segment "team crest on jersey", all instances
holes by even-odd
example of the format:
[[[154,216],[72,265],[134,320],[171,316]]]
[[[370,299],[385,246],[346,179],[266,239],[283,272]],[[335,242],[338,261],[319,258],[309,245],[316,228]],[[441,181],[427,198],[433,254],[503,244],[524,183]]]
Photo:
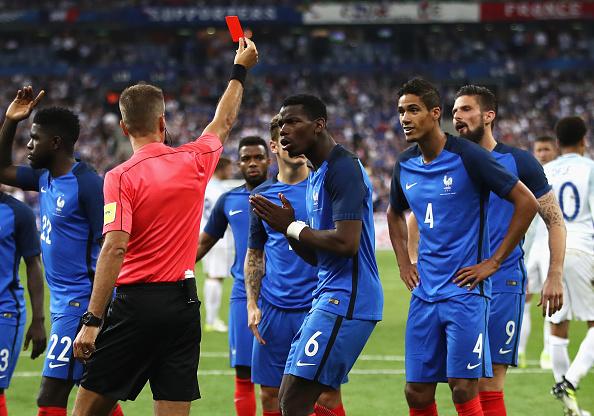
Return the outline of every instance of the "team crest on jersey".
[[[61,212],[65,204],[65,199],[64,201],[63,195],[59,195],[56,201],[56,212]]]
[[[448,176],[446,172],[443,178],[443,186],[444,184],[443,193],[440,195],[444,195],[455,194],[455,192],[452,192],[453,182],[453,178],[452,176]]]

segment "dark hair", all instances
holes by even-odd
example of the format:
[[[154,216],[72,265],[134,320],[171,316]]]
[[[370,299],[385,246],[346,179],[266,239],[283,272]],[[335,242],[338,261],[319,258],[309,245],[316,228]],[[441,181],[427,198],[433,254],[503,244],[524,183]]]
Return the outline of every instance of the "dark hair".
[[[397,93],[398,97],[400,97],[406,94],[410,94],[418,96],[424,104],[428,110],[438,107],[441,108],[441,99],[438,90],[429,82],[422,78],[416,77],[404,83]]]
[[[538,136],[535,140],[535,142],[539,142],[556,144],[556,140],[554,137],[547,135],[543,135],[545,136]]]
[[[321,118],[327,121],[327,111],[326,106],[321,99],[316,96],[308,94],[299,94],[285,98],[282,104],[283,107],[295,105],[301,105],[306,113],[310,120],[315,120]]]
[[[220,157],[215,169],[215,173],[217,171],[219,171],[224,169],[231,164],[231,160],[228,158],[224,157]]]
[[[267,156],[269,155],[268,150],[268,146],[265,140],[258,136],[246,136],[241,139],[238,146],[238,152],[240,151],[242,147],[249,146],[256,146],[260,145],[264,147]]]
[[[58,136],[62,138],[71,149],[73,149],[75,144],[78,139],[80,131],[80,124],[78,116],[69,109],[61,107],[49,107],[37,111],[33,119],[33,123],[38,124],[44,128],[47,132],[53,136]]]
[[[569,117],[565,117],[558,121],[555,127],[556,136],[560,146],[564,147],[576,145],[579,142],[585,137],[587,131],[587,127],[583,119],[577,116],[573,116]]]
[[[455,95],[455,99],[456,99],[462,96],[474,96],[478,97],[478,100],[481,111],[494,111],[496,114],[498,110],[498,103],[495,94],[485,86],[472,85],[466,85],[460,88]]]

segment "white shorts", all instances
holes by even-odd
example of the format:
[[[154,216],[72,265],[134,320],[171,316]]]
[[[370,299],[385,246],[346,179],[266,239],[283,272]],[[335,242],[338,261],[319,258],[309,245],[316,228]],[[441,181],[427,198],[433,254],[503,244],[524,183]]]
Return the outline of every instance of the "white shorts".
[[[230,276],[230,271],[233,261],[233,250],[228,249],[225,241],[220,239],[202,259],[203,273],[209,277],[218,278]]]
[[[563,305],[562,309],[549,318],[549,321],[556,324],[569,320],[586,321],[594,321],[594,255],[582,251],[569,249],[566,252],[564,267],[564,292]]]
[[[546,247],[546,253],[538,253],[533,250],[530,251],[530,255],[526,257],[526,265],[528,282],[527,291],[530,294],[540,294],[548,274],[549,262],[549,258],[548,247]]]

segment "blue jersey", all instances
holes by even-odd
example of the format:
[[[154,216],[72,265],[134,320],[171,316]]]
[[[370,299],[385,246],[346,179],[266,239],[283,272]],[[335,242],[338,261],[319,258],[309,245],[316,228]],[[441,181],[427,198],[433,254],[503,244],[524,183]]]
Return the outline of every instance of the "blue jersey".
[[[26,190],[38,191],[40,196],[41,239],[42,258],[50,294],[50,312],[56,314],[81,315],[87,308],[91,293],[97,258],[99,253],[103,222],[103,180],[93,169],[83,162],[76,162],[68,173],[56,178],[52,177],[47,169],[36,170],[22,166],[17,170],[17,181],[20,187]]]
[[[418,265],[420,284],[412,293],[428,303],[470,293],[465,287],[459,288],[453,281],[458,270],[481,262],[491,256],[489,240],[487,213],[489,195],[491,191],[504,198],[519,180],[506,170],[483,148],[467,140],[447,135],[447,141],[441,153],[431,163],[424,163],[418,144],[401,153],[395,165],[390,196],[391,208],[396,212],[402,212],[410,208],[417,219],[420,235]],[[491,282],[488,278],[474,289],[474,293],[491,296]]]
[[[23,203],[4,193],[0,192],[0,316],[12,320],[16,323],[22,316],[22,323],[26,322],[24,318],[25,309],[24,292],[20,282],[18,274],[21,258],[30,258],[40,254],[39,238],[34,215],[31,209]]]
[[[382,319],[383,294],[375,257],[375,236],[372,201],[372,185],[358,158],[340,145],[336,145],[328,158],[309,178],[306,200],[310,228],[318,230],[330,230],[335,228],[335,222],[346,220],[360,220],[362,224],[359,249],[353,257],[344,257],[328,251],[316,250],[319,270],[317,287],[314,293],[314,309],[319,309],[352,319],[377,321]]]
[[[536,198],[540,198],[551,190],[542,166],[538,162],[529,152],[503,144],[498,143],[491,153],[497,161],[510,172],[518,176],[521,181],[529,188]],[[512,293],[523,293],[526,285],[526,271],[524,265],[524,254],[521,242],[503,262],[497,272],[491,276],[493,293],[507,292]],[[513,204],[491,192],[488,212],[490,243],[493,251],[499,247],[507,232],[514,211]]]
[[[261,286],[261,296],[269,303],[279,308],[286,309],[309,309],[312,304],[313,293],[317,283],[318,269],[310,265],[293,252],[284,234],[275,231],[252,211],[250,215],[250,226],[248,247],[252,249],[264,250],[265,256],[266,273]],[[307,221],[306,199],[307,179],[297,184],[291,185],[280,182],[275,178],[265,182],[253,190],[252,194],[260,194],[278,205],[283,205],[277,195],[282,192],[294,208],[296,220]]]
[[[231,274],[234,278],[234,282],[230,299],[246,299],[243,268],[247,249],[247,244],[249,228],[249,215],[250,210],[249,201],[249,197],[250,193],[244,184],[229,191],[221,195],[213,208],[207,224],[203,231],[218,240],[223,237],[228,225],[230,225],[234,237],[235,253],[234,262],[231,269]]]

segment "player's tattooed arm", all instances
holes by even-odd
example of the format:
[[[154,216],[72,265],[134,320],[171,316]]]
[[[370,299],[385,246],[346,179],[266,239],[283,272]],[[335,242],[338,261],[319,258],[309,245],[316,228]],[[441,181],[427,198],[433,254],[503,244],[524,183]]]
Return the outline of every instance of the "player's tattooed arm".
[[[562,212],[553,191],[548,192],[537,200],[539,204],[538,211],[544,222],[548,230],[548,242],[550,254],[550,260],[547,278],[543,286],[539,306],[542,305],[544,315],[548,310],[549,316],[561,308],[563,301],[563,291],[562,278],[566,239],[566,229]]]
[[[263,250],[254,249],[248,248],[246,254],[244,265],[244,274],[245,286],[248,302],[257,302],[260,294],[262,279],[265,273],[264,258],[264,254]]]

